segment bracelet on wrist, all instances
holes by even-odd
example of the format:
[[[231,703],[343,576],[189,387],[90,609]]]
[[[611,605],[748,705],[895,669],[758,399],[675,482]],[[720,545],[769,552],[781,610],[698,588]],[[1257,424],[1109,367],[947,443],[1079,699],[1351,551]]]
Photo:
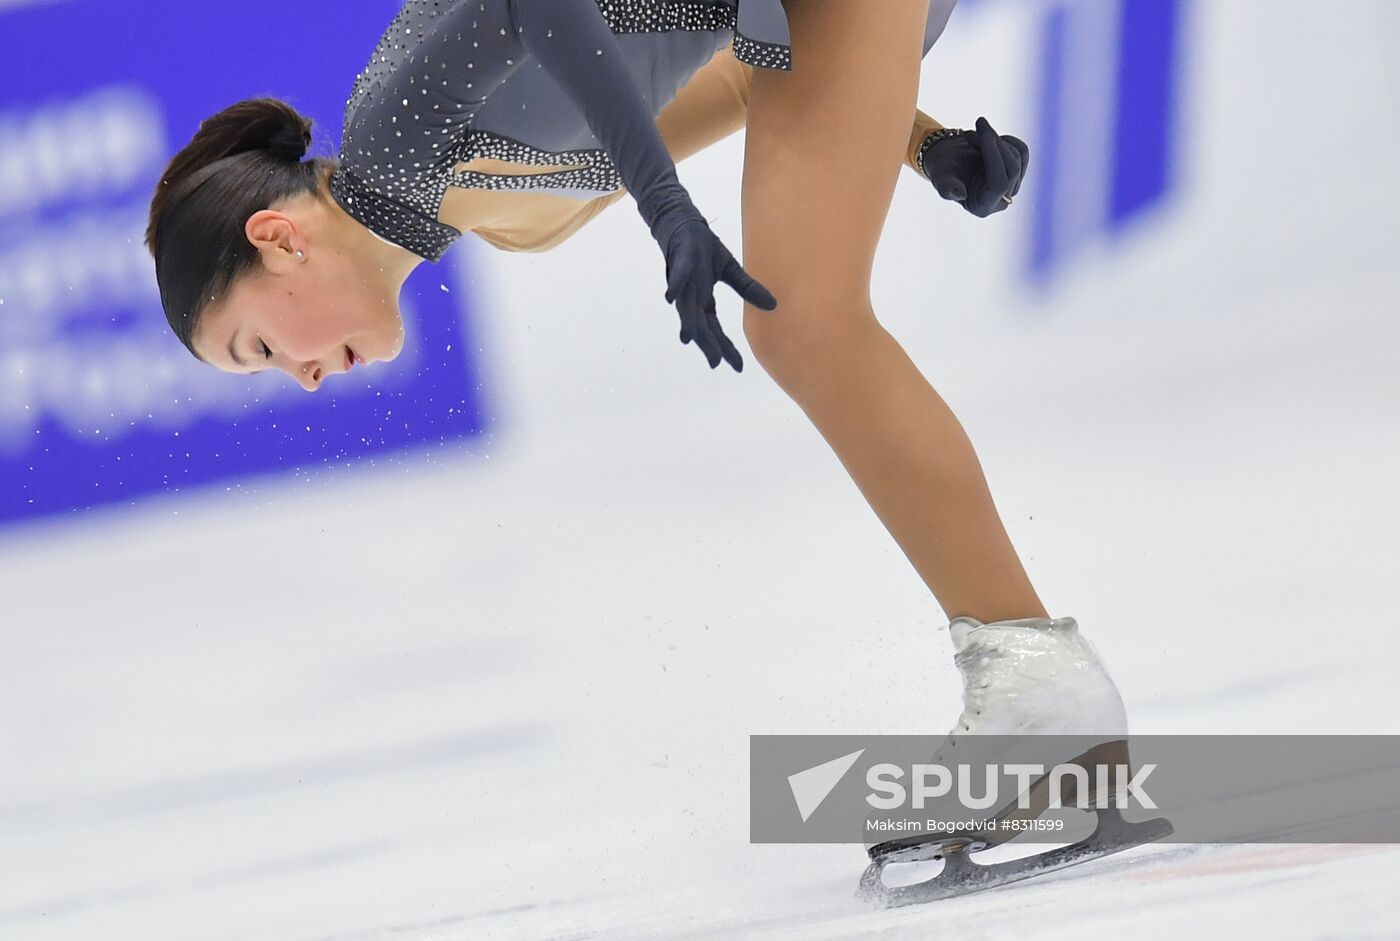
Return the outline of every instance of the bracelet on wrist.
[[[964,129],[945,127],[928,133],[920,146],[917,156],[917,162],[921,173],[927,178],[928,174],[924,166],[925,156],[932,145],[943,139],[960,136],[965,133]]]

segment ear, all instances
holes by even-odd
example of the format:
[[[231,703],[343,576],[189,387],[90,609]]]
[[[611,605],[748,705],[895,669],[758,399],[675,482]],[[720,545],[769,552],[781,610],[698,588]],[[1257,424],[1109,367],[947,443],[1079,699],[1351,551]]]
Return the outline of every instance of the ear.
[[[262,256],[264,265],[274,273],[283,274],[292,272],[303,260],[295,255],[298,250],[305,251],[305,236],[293,219],[280,211],[265,208],[252,214],[245,224],[245,233],[249,241]]]

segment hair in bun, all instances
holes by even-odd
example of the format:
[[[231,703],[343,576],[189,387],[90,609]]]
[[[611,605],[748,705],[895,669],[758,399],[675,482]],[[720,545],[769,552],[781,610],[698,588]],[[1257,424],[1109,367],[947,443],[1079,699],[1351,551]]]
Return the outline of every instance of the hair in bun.
[[[339,164],[334,158],[320,157],[302,161],[311,145],[313,121],[279,98],[263,97],[242,100],[203,120],[192,140],[173,157],[163,173],[153,195],[144,243],[154,259],[162,303],[173,330],[196,357],[192,339],[204,308],[225,295],[235,280],[261,263],[243,228],[251,214],[301,193],[319,195],[324,181]]]
[[[253,141],[260,141],[260,146],[286,161],[300,161],[306,153],[311,143],[312,120],[302,116],[289,106],[275,99],[261,99],[265,102],[262,113],[255,116],[248,126],[248,132]]]

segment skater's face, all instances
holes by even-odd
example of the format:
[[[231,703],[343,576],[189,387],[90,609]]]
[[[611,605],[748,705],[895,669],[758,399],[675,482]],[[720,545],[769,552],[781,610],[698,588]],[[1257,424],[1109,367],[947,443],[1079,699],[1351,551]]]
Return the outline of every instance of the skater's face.
[[[205,309],[192,341],[200,358],[224,371],[245,374],[279,368],[308,391],[316,391],[330,375],[399,356],[405,337],[398,302],[399,289],[419,258],[398,247],[380,242],[335,205],[308,195],[251,215],[244,230],[263,261],[255,272],[236,281],[225,297]]]

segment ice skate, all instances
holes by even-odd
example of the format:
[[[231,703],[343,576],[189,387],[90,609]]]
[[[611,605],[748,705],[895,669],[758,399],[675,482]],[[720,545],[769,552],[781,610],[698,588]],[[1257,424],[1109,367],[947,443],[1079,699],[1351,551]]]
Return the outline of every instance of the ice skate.
[[[935,751],[930,763],[952,768],[961,763],[976,767],[1012,761],[1044,765],[1128,765],[1126,713],[1120,696],[1091,645],[1080,635],[1075,618],[1026,618],[983,623],[969,617],[956,617],[949,626],[964,687],[964,709],[957,724]],[[1044,815],[1050,801],[1047,775],[1032,783],[1026,808],[1017,807],[1017,795],[981,816],[992,823],[942,835],[926,833],[890,839],[867,830],[866,846],[871,862],[860,881],[860,895],[887,905],[899,905],[948,897],[1021,880],[1161,838],[1173,832],[1168,820],[1127,823],[1115,807],[1094,807],[1098,825],[1088,838],[1040,854],[994,863],[978,863],[974,854],[1016,837],[1015,823]],[[937,875],[918,884],[890,887],[881,876],[889,864],[940,860],[944,863]],[[1098,802],[1100,787],[1116,790],[1123,782],[1113,776],[1101,781],[1091,774],[1088,792],[1074,795],[1072,787],[1061,795],[1066,801]],[[920,812],[931,819],[948,820],[973,816],[951,797]]]

